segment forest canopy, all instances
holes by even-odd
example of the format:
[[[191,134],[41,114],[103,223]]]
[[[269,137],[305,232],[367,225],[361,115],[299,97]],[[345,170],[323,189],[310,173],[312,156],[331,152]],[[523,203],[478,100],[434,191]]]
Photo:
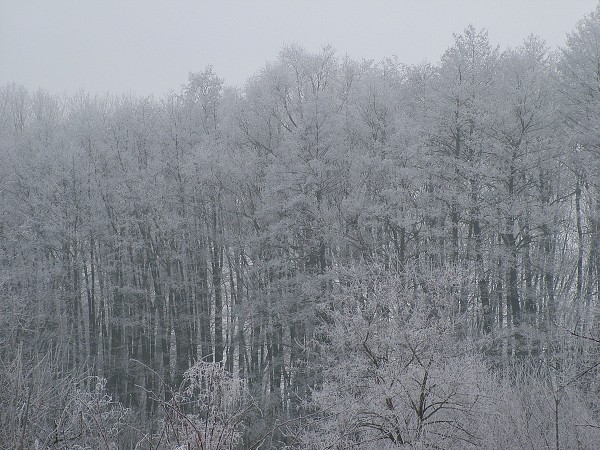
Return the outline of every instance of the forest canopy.
[[[600,438],[600,7],[580,21],[561,50],[552,52],[539,37],[530,36],[517,48],[501,49],[490,42],[486,31],[469,27],[456,36],[437,64],[405,65],[395,57],[376,62],[339,57],[329,46],[314,54],[296,45],[287,46],[241,89],[228,88],[210,66],[191,75],[184,87],[163,97],[56,95],[11,84],[0,87],[0,447],[19,449],[114,448],[183,449],[286,448],[333,449],[438,448],[449,449],[594,449]]]

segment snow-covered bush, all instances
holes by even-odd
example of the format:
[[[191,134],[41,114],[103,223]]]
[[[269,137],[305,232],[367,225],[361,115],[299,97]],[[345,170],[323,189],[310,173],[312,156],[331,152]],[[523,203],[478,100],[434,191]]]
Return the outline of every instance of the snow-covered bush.
[[[118,448],[118,438],[128,425],[130,410],[125,408],[106,391],[106,379],[98,377],[89,377],[78,384],[89,388],[80,387],[74,388],[60,416],[54,420],[55,428],[47,437],[44,442],[38,441],[39,448],[97,449],[96,448],[114,449]]]
[[[241,440],[244,427],[243,421],[245,413],[253,406],[245,382],[229,373],[218,363],[198,361],[184,373],[184,380],[181,387],[169,402],[163,402],[165,412],[164,429],[169,439],[177,448],[211,450],[235,449]]]

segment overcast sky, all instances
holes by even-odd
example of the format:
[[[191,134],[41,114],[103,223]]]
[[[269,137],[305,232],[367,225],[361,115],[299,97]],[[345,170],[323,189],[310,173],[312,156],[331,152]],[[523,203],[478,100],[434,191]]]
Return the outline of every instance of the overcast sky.
[[[406,63],[436,62],[446,48],[451,45],[453,32],[460,32],[469,24],[487,28],[492,42],[502,47],[519,45],[528,34],[533,33],[543,37],[552,48],[564,44],[566,33],[573,29],[577,21],[596,7],[597,0],[355,0],[155,1],[82,1],[70,0],[34,1],[0,0],[0,84],[13,81],[32,89],[41,87],[53,92],[73,92],[80,88],[93,93],[121,93],[131,91],[140,95],[154,94],[159,96],[171,89],[178,90],[190,71],[201,71],[209,63],[228,85],[242,86],[248,77],[258,72],[268,59],[272,61],[285,43],[298,43],[309,50],[318,50],[323,44],[332,44],[339,55],[379,60],[384,57],[396,55]]]

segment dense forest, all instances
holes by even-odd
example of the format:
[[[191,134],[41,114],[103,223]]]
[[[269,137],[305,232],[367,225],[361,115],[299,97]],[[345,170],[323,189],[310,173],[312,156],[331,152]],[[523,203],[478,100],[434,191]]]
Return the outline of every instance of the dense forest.
[[[437,64],[404,65],[396,57],[377,62],[338,57],[329,46],[314,54],[290,45],[240,89],[229,88],[210,67],[191,75],[182,89],[158,99],[127,96],[53,95],[11,84],[0,87],[0,447],[8,449],[387,449],[595,449],[600,441],[600,7],[579,22],[559,52],[532,35],[518,48],[498,49],[484,31],[470,27],[455,38]]]

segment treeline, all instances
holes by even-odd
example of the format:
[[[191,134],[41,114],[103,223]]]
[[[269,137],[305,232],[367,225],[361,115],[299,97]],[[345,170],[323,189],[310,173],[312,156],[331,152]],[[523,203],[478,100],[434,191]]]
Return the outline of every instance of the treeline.
[[[534,439],[530,429],[519,435],[511,427],[538,420],[539,437],[529,448],[592,448],[598,437],[598,307],[600,303],[600,8],[578,24],[562,52],[552,53],[539,38],[530,37],[518,48],[501,51],[489,42],[486,32],[467,27],[436,65],[405,66],[393,58],[377,63],[337,57],[331,47],[314,54],[290,45],[240,90],[228,88],[211,68],[192,74],[183,89],[159,99],[130,96],[56,96],[10,84],[0,89],[0,372],[0,440],[9,448],[70,448],[75,444],[100,448],[155,448],[191,444],[192,448],[270,447],[358,448],[434,444],[446,448],[517,448],[507,438]],[[477,414],[503,415],[507,429],[478,436],[474,408],[501,386],[514,403],[529,391],[534,399]],[[510,422],[510,413],[547,400],[550,404]],[[230,439],[208,440],[207,424]],[[414,380],[392,395],[402,380]]]

